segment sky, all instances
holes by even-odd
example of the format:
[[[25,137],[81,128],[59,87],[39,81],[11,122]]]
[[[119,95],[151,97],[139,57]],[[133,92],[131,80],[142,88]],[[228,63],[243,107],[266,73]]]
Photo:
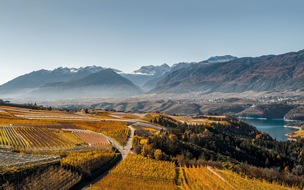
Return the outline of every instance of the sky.
[[[0,0],[0,85],[16,77],[36,70],[45,69],[51,70],[58,67],[77,67],[93,65],[114,68],[130,73],[144,65],[159,65],[166,63],[170,65],[180,62],[195,62],[205,60],[212,56],[228,54],[239,57],[252,57],[269,54],[279,54],[304,49],[304,0],[256,0],[252,1],[236,0],[127,0]]]

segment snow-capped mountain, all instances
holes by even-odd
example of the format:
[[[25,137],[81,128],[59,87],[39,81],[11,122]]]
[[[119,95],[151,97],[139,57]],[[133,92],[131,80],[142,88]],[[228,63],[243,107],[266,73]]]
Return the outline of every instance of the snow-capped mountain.
[[[238,58],[230,55],[225,55],[223,56],[215,56],[211,57],[208,59],[204,61],[200,62],[201,63],[205,63],[209,64],[216,63],[221,63],[231,61],[236,59]]]
[[[165,76],[175,71],[182,69],[186,69],[192,66],[200,64],[209,64],[220,63],[230,61],[238,58],[230,55],[226,55],[224,56],[217,56],[211,57],[208,59],[204,61],[198,62],[182,62],[174,64],[170,67],[169,65],[165,64],[158,66],[151,65],[147,66],[142,66],[140,69],[136,70],[132,73],[127,74],[125,73],[121,73],[121,75],[130,80],[144,90],[147,91],[151,90],[156,87],[158,82]]]
[[[86,67],[74,68],[60,67],[53,70],[44,70],[44,69],[32,72],[18,77],[0,86],[0,93],[3,94],[13,94],[18,92],[22,92],[25,90],[30,91],[36,89],[37,89],[50,83],[59,83],[72,81],[81,79],[91,74],[99,72],[107,69],[107,68],[96,66],[90,66]],[[114,71],[118,71],[120,70],[116,70]]]
[[[29,93],[38,92],[42,94],[47,88],[50,95],[53,91],[57,92],[59,88],[61,92],[68,88],[69,90],[69,94],[73,95],[73,91],[78,88],[77,83],[86,77],[86,81],[90,81],[86,84],[93,84],[98,86],[99,83],[107,86],[105,89],[113,88],[114,89],[123,89],[122,86],[127,87],[125,86],[131,87],[132,91],[127,94],[136,94],[140,93],[142,88],[145,91],[149,91],[156,87],[159,82],[166,76],[178,70],[191,68],[192,66],[200,64],[212,64],[235,59],[233,56],[216,56],[204,61],[197,63],[180,62],[171,66],[164,64],[157,66],[150,65],[148,66],[144,66],[130,74],[123,73],[116,69],[109,69],[115,72],[111,72],[106,68],[94,65],[79,68],[59,67],[53,70],[44,70],[44,69],[32,72],[18,77],[0,86],[0,95],[19,95],[16,97],[25,96]],[[126,85],[121,85],[113,84],[111,87],[111,80],[108,84],[100,81],[104,80],[110,80],[114,78],[118,79],[118,74],[127,80],[120,79],[118,80]],[[110,78],[100,76],[106,73]],[[99,81],[98,83],[93,83],[93,77],[95,81]],[[69,87],[73,84],[74,88],[70,88]],[[121,87],[119,88],[115,88],[115,85]],[[91,76],[96,73],[100,73],[97,75]],[[89,88],[92,92],[93,87]],[[107,70],[109,72],[101,72]],[[136,85],[141,88],[136,88]],[[127,90],[124,90],[126,95]],[[130,84],[129,81],[135,85]],[[115,90],[110,91],[114,93]],[[112,94],[110,92],[106,95]],[[83,85],[81,88],[84,89]],[[101,92],[97,90],[96,92]]]
[[[163,64],[159,66],[150,65],[148,66],[143,66],[139,69],[134,71],[135,74],[139,74],[154,75],[162,75],[171,70],[170,66],[166,64]]]
[[[265,55],[258,57],[246,57],[235,59],[229,56],[225,57],[216,57],[192,66],[188,68],[179,70],[175,72],[168,74],[161,80],[153,91],[153,93],[185,93],[190,91],[194,92],[205,93],[219,92],[223,93],[239,93],[247,91],[266,92],[286,92],[301,91],[304,87],[303,83],[304,79],[304,50],[296,52],[292,52],[279,55]],[[234,59],[232,61],[225,61],[230,59]]]
[[[53,70],[48,71],[50,72],[54,72],[69,73],[88,72],[90,73],[94,73],[104,70],[109,68],[107,68],[98,66],[92,65],[94,66],[89,66],[76,68],[72,67],[73,68],[63,67],[59,67]],[[119,70],[110,68],[114,71],[118,73],[118,72],[122,72]]]

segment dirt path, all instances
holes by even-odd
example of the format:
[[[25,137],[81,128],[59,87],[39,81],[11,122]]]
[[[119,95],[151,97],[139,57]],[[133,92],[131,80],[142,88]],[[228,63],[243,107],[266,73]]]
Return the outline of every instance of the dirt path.
[[[128,139],[126,146],[122,146],[118,144],[115,140],[109,137],[102,134],[102,135],[110,141],[112,145],[118,149],[122,156],[123,160],[126,158],[130,151],[132,147],[132,142],[134,135],[135,130],[132,126],[128,126],[131,131],[130,137]]]
[[[103,134],[102,134],[105,138],[109,140],[112,145],[118,149],[122,156],[122,160],[121,160],[114,165],[111,169],[105,172],[93,180],[88,184],[84,187],[83,186],[82,190],[89,189],[90,186],[95,184],[103,178],[108,175],[111,170],[117,166],[120,162],[126,158],[130,151],[132,147],[132,143],[135,130],[132,126],[127,126],[130,128],[131,132],[130,137],[128,139],[126,146],[122,146],[118,144],[115,140]]]
[[[209,166],[207,166],[207,169],[212,173],[222,180],[223,181],[233,189],[237,189],[236,188],[221,176],[217,173]]]

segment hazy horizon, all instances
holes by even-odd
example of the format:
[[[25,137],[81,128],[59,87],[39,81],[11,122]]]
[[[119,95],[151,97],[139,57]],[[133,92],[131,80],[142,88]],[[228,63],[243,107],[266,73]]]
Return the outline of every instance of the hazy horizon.
[[[304,2],[299,0],[291,1],[284,0],[280,1],[256,1],[246,2],[239,0],[225,1],[221,0],[213,1],[201,1],[195,0],[187,1],[135,1],[80,1],[76,0],[60,1],[3,1],[0,10],[0,26],[1,32],[0,39],[1,85],[19,76],[35,70],[45,69],[50,70],[59,67],[84,67],[93,65],[118,69],[124,72],[131,72],[145,65],[160,65],[164,63],[170,65],[180,62],[197,62],[207,59],[212,56],[223,55],[231,55],[239,57],[253,57],[270,54],[279,54],[304,49],[303,27],[302,20],[304,13]]]

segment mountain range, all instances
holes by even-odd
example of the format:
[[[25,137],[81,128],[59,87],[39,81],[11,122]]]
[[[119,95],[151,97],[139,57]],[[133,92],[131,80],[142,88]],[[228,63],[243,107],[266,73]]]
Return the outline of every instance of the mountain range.
[[[0,94],[5,97],[16,98],[21,98],[39,100],[48,100],[82,98],[105,97],[121,98],[139,94],[143,92],[140,88],[127,79],[118,74],[119,70],[108,69],[106,68],[94,66],[87,67],[75,69],[76,68],[65,68],[61,67],[53,70],[52,71],[44,70],[35,71],[16,78],[0,86]]]
[[[51,71],[45,70],[34,71],[16,78],[0,86],[1,97],[35,99],[56,99],[91,98],[120,98],[143,94],[164,94],[168,93],[179,94],[184,94],[190,92],[205,94],[216,92],[227,93],[235,92],[237,93],[250,91],[257,92],[291,92],[295,91],[300,92],[304,92],[304,50],[300,51],[277,55],[269,55],[257,57],[247,57],[239,58],[229,55],[212,57],[207,60],[199,62],[181,62],[170,66],[166,64],[155,66],[151,65],[142,67],[132,73],[123,73],[116,69],[112,69],[96,66],[77,68],[65,68],[61,67]]]
[[[201,62],[192,62],[190,63],[186,62],[182,62],[174,64],[171,67],[165,63],[159,66],[155,66],[151,65],[147,66],[143,66],[139,69],[130,74],[123,74],[121,75],[130,80],[135,84],[137,85],[145,91],[149,91],[153,89],[157,86],[157,83],[159,83],[163,77],[173,72],[178,70],[185,69],[194,65],[198,65],[202,64],[205,65],[213,63],[220,63],[236,59],[238,58],[230,55],[226,55],[224,56],[215,56]]]
[[[178,93],[184,93],[189,91],[193,91],[205,93],[218,92],[222,92],[226,93],[233,92],[256,91],[256,92],[263,91],[304,91],[304,50],[298,52],[288,53],[280,55],[271,55],[252,58],[250,57],[240,58],[221,63],[205,64],[195,64],[190,67],[173,72],[167,75],[161,80],[153,91],[159,93],[163,92]]]

